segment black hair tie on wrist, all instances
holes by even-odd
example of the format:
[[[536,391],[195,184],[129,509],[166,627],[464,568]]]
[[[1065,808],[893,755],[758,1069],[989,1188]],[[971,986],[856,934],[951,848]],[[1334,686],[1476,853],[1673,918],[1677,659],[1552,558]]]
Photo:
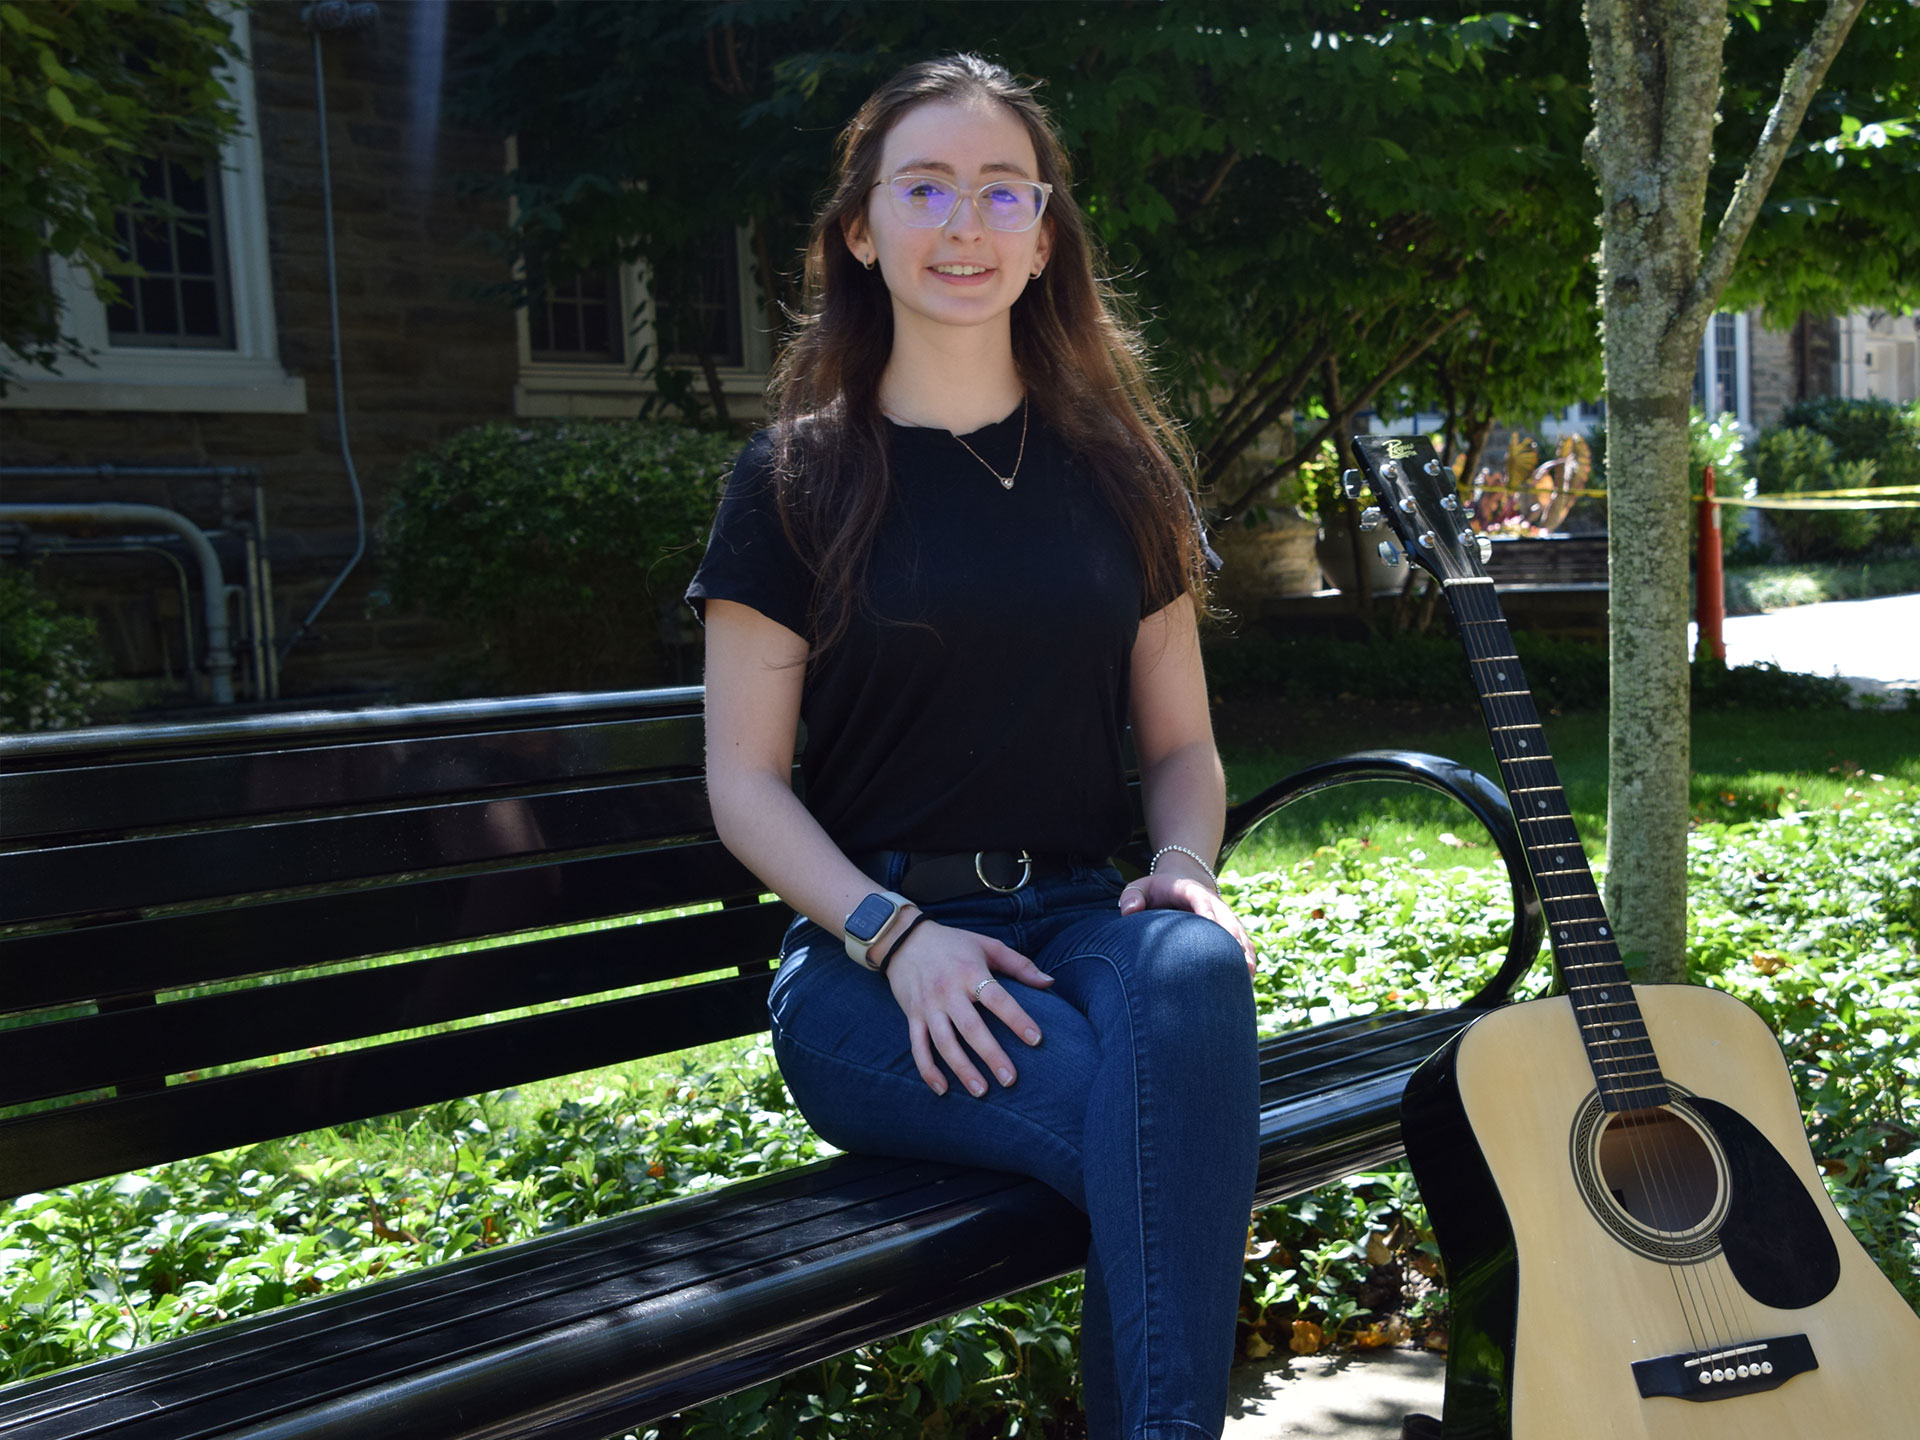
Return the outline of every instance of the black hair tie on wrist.
[[[888,966],[917,926],[923,921],[930,918],[925,910],[920,910],[888,948],[886,955],[881,960],[876,973],[884,975]]]

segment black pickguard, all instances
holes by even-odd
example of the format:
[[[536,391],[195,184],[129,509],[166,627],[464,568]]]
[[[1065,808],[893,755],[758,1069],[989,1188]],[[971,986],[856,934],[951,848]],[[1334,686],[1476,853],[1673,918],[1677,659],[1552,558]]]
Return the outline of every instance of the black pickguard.
[[[1729,1106],[1702,1096],[1689,1096],[1690,1106],[1710,1125],[1725,1154],[1729,1172],[1729,1209],[1718,1234],[1723,1255],[1738,1284],[1757,1302],[1780,1309],[1799,1309],[1816,1303],[1833,1291],[1842,1273],[1839,1254],[1818,1207],[1786,1161],[1751,1123]]]

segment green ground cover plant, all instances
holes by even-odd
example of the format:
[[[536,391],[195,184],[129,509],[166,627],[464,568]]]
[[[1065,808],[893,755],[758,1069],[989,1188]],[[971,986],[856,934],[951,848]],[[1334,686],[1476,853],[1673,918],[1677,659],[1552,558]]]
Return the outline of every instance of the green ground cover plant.
[[[825,1154],[783,1089],[764,1043],[712,1048],[665,1071],[657,1064],[495,1095],[20,1199],[0,1213],[0,1377],[16,1379]],[[1762,770],[1751,795],[1696,825],[1689,856],[1694,891],[1690,959],[1696,978],[1739,995],[1762,1012],[1781,1038],[1835,1200],[1908,1301],[1920,1305],[1920,775],[1868,772],[1850,760],[1818,775]],[[1441,845],[1392,853],[1364,832],[1264,867],[1241,863],[1226,881],[1264,956],[1258,983],[1263,1028],[1459,1000],[1498,964],[1509,924],[1505,885],[1481,852]],[[641,1437],[1073,1434],[1077,1279],[1040,1288],[864,1348],[652,1427]],[[1254,1357],[1285,1348],[1444,1343],[1447,1334],[1443,1277],[1416,1189],[1402,1168],[1354,1178],[1270,1208],[1255,1218],[1242,1297],[1241,1352]],[[1766,759],[1787,742],[1758,724],[1738,736],[1702,737],[1707,757],[1735,744]],[[1849,714],[1864,729],[1899,717]],[[1763,808],[1764,776],[1785,775]]]

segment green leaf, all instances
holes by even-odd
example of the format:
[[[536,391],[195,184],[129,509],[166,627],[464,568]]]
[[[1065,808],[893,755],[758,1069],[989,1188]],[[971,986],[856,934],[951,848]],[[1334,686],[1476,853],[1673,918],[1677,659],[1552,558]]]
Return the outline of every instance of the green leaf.
[[[46,98],[48,106],[63,123],[70,126],[74,124],[78,117],[69,97],[58,85],[49,85],[46,91]]]

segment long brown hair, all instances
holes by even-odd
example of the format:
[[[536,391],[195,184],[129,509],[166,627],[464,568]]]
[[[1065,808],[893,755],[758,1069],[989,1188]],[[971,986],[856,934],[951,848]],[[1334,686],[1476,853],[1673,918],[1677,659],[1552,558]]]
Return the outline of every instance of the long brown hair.
[[[878,387],[894,341],[890,295],[879,273],[866,271],[843,242],[844,226],[862,224],[887,134],[905,111],[928,101],[987,99],[1006,106],[1030,132],[1041,180],[1050,183],[1051,260],[1013,305],[1011,327],[1015,364],[1034,406],[1085,463],[1096,485],[1130,533],[1148,596],[1186,592],[1204,602],[1205,569],[1189,495],[1193,472],[1191,449],[1153,391],[1138,334],[1120,318],[1116,295],[1099,271],[1095,246],[1071,191],[1070,161],[1035,90],[999,65],[967,53],[908,66],[874,92],[839,137],[834,189],[814,223],[805,260],[803,307],[795,334],[774,369],[769,395],[773,416],[774,477],[783,525],[817,578],[813,650],[818,655],[840,639],[862,599],[866,564],[892,487]]]

